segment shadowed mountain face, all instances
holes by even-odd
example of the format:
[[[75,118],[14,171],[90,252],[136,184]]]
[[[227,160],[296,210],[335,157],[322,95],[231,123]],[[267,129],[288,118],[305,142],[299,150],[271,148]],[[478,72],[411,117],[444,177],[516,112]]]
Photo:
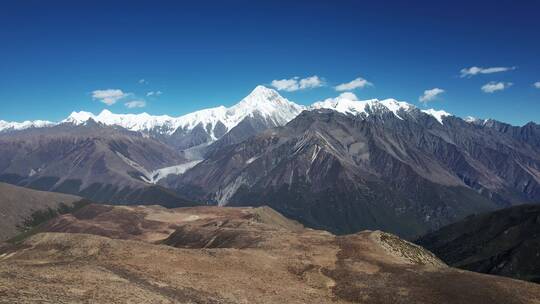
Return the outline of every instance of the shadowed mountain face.
[[[325,229],[338,233],[348,233],[366,229],[382,229],[407,237],[418,235],[460,219],[469,214],[491,210],[520,202],[540,200],[540,147],[538,143],[539,125],[532,124],[519,128],[494,122],[472,123],[453,117],[445,117],[441,122],[417,109],[401,110],[397,115],[381,108],[375,108],[367,115],[347,115],[324,109],[304,112],[284,127],[269,130],[235,145],[219,147],[208,154],[208,158],[181,176],[171,176],[161,183],[192,199],[213,201],[221,205],[250,206],[267,204],[286,215],[298,220],[309,226]]]
[[[231,145],[237,144],[268,129],[281,126],[262,116],[257,114],[252,115],[254,116],[247,117],[241,121],[241,122],[220,138],[216,141],[209,145],[205,150],[205,155],[211,155],[211,154],[219,151],[219,150]]]
[[[38,191],[2,183],[0,183],[0,242],[4,241],[14,236],[20,232],[19,230],[24,224],[25,220],[29,220],[34,212],[48,210],[49,208],[52,210],[56,209],[62,205],[69,206],[82,199],[76,196],[57,193]]]
[[[26,303],[38,298],[42,301],[78,303],[88,302],[107,303],[364,303],[532,303],[540,297],[540,286],[532,283],[458,270],[448,267],[430,252],[388,233],[367,231],[345,236],[336,236],[324,231],[306,229],[269,208],[234,208],[204,207],[169,209],[156,206],[121,206],[89,205],[69,214],[63,215],[41,226],[38,233],[19,243],[0,247],[0,293],[6,302]]]
[[[177,206],[183,202],[172,192],[149,183],[153,170],[186,162],[182,155],[166,145],[134,132],[90,122],[88,124],[78,126],[66,124],[48,128],[32,129],[0,135],[0,181],[6,182],[39,190],[60,192],[79,195],[98,201],[105,201],[133,203],[161,203],[166,205],[173,204]]]
[[[472,216],[428,234],[419,239],[417,243],[429,249],[450,265],[464,269],[485,273],[506,276],[540,283],[540,217],[540,206],[524,205],[509,208],[490,213]]]

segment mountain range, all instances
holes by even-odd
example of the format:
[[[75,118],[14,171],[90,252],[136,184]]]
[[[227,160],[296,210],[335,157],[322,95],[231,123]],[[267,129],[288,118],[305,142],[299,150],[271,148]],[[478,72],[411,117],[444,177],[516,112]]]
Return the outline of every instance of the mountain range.
[[[381,229],[411,238],[456,221],[468,215],[523,203],[540,201],[540,126],[533,122],[519,128],[493,120],[463,119],[439,110],[422,110],[411,104],[392,99],[360,101],[353,93],[344,93],[337,97],[324,100],[307,107],[296,104],[282,97],[274,90],[259,85],[235,106],[202,110],[179,117],[126,114],[75,112],[59,123],[42,122],[0,123],[0,181],[38,189],[76,194],[102,202],[160,204],[171,207],[199,204],[214,204],[222,206],[268,206],[311,227],[321,228],[337,233],[350,233],[365,229]]]
[[[91,121],[107,126],[120,127],[130,131],[137,132],[162,140],[179,149],[185,149],[217,140],[236,126],[247,121],[251,121],[262,124],[267,128],[283,125],[298,115],[305,107],[301,106],[289,101],[281,96],[275,91],[259,85],[247,96],[236,104],[228,108],[223,106],[201,110],[178,117],[173,117],[165,115],[153,116],[146,113],[138,114],[114,114],[108,110],[103,110],[98,116],[88,112],[74,112],[65,119],[57,123],[46,121],[28,121],[21,123],[0,121],[0,132],[12,131],[36,128],[52,127],[62,125],[71,125],[76,126],[85,125]]]

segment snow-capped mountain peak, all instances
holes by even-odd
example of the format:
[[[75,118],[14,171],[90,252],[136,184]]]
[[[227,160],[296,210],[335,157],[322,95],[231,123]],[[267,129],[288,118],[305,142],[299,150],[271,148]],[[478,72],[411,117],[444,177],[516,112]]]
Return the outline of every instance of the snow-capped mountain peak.
[[[408,112],[417,108],[413,105],[406,102],[400,101],[390,98],[381,100],[377,99],[359,100],[355,94],[349,92],[345,92],[334,98],[330,98],[314,103],[311,107],[311,109],[331,109],[346,114],[358,115],[367,117],[373,113],[390,112],[400,119],[404,119],[400,116],[400,111]],[[451,114],[441,110],[427,109],[429,110],[422,110],[422,112],[435,118],[439,123],[443,123],[442,118],[446,116],[451,116]]]
[[[378,101],[382,104],[397,116],[399,117],[398,112],[402,110],[407,111],[408,111],[413,108],[414,108],[414,106],[406,102],[398,101],[394,99],[390,98]]]
[[[73,112],[65,119],[60,122],[63,123],[70,123],[75,124],[77,125],[86,123],[89,119],[91,119],[95,120],[95,116],[93,113],[84,111],[80,111],[78,112]]]
[[[106,109],[96,115],[87,111],[73,112],[65,119],[60,122],[78,125],[84,125],[90,120],[106,125],[120,126],[132,131],[167,135],[171,135],[179,130],[183,133],[190,132],[200,125],[207,134],[214,141],[248,117],[260,116],[271,126],[283,125],[293,119],[303,110],[320,109],[331,109],[342,113],[355,115],[368,116],[374,113],[387,112],[393,113],[397,118],[402,119],[399,113],[407,112],[417,108],[413,105],[393,99],[377,99],[359,100],[355,94],[349,92],[345,92],[334,98],[329,98],[315,103],[309,107],[302,106],[290,101],[283,97],[275,90],[259,85],[247,96],[231,107],[220,106],[201,110],[178,117],[173,117],[166,115],[151,115],[147,113],[135,114],[115,114]],[[39,120],[38,121],[12,122],[0,121],[0,131],[19,130],[35,127],[55,126],[57,123]],[[444,111],[429,109],[422,112],[435,118],[439,123],[443,124],[443,117],[452,115]]]
[[[56,124],[53,122],[41,120],[30,121],[18,122],[10,122],[2,120],[0,120],[0,132],[16,130],[22,130],[32,128],[39,128],[53,126]]]
[[[360,115],[368,116],[372,113],[378,111],[389,111],[395,114],[399,118],[401,118],[398,113],[402,110],[407,111],[415,107],[414,106],[405,102],[400,102],[394,99],[387,99],[381,100],[377,99],[359,100],[355,94],[346,91],[335,98],[329,98],[323,101],[314,103],[311,108],[316,109],[332,109],[339,112],[347,114]]]
[[[451,116],[453,115],[443,110],[440,110],[428,109],[426,110],[422,110],[422,112],[432,116],[441,124],[443,124],[443,118],[447,116]]]
[[[98,115],[88,112],[73,112],[69,117],[62,121],[63,123],[84,124],[90,119],[103,124],[120,126],[132,131],[143,132],[155,132],[167,134],[172,134],[178,130],[189,131],[200,125],[207,131],[211,138],[215,140],[219,137],[215,130],[218,124],[222,124],[227,131],[233,128],[244,119],[257,113],[266,119],[272,122],[276,125],[283,125],[298,115],[304,108],[282,97],[275,90],[267,88],[263,86],[257,86],[249,95],[236,104],[228,108],[224,106],[220,106],[201,110],[178,117],[173,117],[166,115],[162,115],[156,116],[145,113],[137,114],[114,114],[108,110],[104,110]]]
[[[228,108],[223,106],[197,111],[177,118],[177,126],[183,129],[192,129],[201,123],[206,130],[210,130],[210,135],[215,139],[218,137],[214,131],[219,122],[229,131],[247,117],[253,117],[256,113],[277,125],[283,125],[297,116],[304,108],[282,97],[277,91],[261,86],[257,86],[251,93],[236,104]]]
[[[268,119],[277,125],[283,125],[297,116],[305,107],[290,101],[283,97],[275,90],[259,85],[247,96],[235,105],[227,109],[227,116],[229,116],[229,120],[235,125],[247,116],[252,116],[256,113],[260,114],[263,118]]]
[[[263,103],[270,101],[277,100],[282,98],[279,93],[275,90],[270,88],[268,88],[262,85],[257,85],[251,92],[251,93],[246,96],[241,102],[248,103],[252,103],[257,104],[262,102]]]

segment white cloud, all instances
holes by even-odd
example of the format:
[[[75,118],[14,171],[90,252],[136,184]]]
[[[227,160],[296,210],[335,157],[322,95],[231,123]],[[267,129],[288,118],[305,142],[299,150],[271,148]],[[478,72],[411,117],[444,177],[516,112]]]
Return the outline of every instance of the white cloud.
[[[348,100],[357,101],[358,99],[358,98],[354,93],[350,92],[343,92],[345,93],[341,93],[338,98],[346,99]]]
[[[300,89],[304,89],[315,88],[320,87],[324,85],[324,80],[315,75],[313,76],[302,79],[299,81]]]
[[[481,87],[481,90],[486,93],[493,93],[497,91],[501,91],[506,89],[513,85],[513,83],[509,82],[492,82],[494,81],[490,82]]]
[[[280,80],[273,80],[271,83],[272,86],[281,91],[295,91],[299,89],[298,82],[296,79],[282,79]]]
[[[98,100],[103,103],[110,106],[111,105],[115,104],[117,101],[130,95],[129,93],[124,93],[122,90],[118,89],[108,89],[104,90],[96,90],[92,92],[92,97],[94,100]]]
[[[353,90],[359,88],[363,88],[367,86],[372,86],[373,84],[365,79],[361,77],[359,77],[347,83],[344,83],[336,86],[334,90],[341,91],[348,91]]]
[[[313,103],[311,106],[312,109],[324,109],[326,108],[335,109],[342,112],[350,112],[355,110],[353,108],[359,107],[363,107],[363,104],[350,103],[353,102],[358,102],[358,97],[354,93],[350,92],[342,92],[336,97],[332,97]]]
[[[148,83],[145,79],[141,79],[137,82],[140,84],[147,84]]]
[[[461,73],[461,78],[470,77],[480,74],[489,74],[503,72],[507,71],[514,70],[517,68],[515,67],[493,67],[485,68],[473,66],[469,68],[465,68],[460,71]]]
[[[158,96],[164,94],[160,91],[149,91],[151,92],[147,92],[146,95],[147,96]]]
[[[315,75],[310,77],[300,79],[299,77],[296,77],[289,79],[274,80],[270,83],[273,87],[280,91],[286,91],[290,92],[295,91],[307,89],[321,87],[325,85],[324,80]]]
[[[536,82],[533,84],[534,87],[540,89],[540,81]]]
[[[131,109],[132,108],[141,108],[146,106],[146,102],[143,100],[135,100],[127,102],[125,104],[126,107]]]
[[[425,104],[426,104],[431,101],[435,100],[438,96],[439,95],[445,92],[445,90],[438,88],[432,88],[434,89],[425,90],[422,96],[419,97],[419,101]]]

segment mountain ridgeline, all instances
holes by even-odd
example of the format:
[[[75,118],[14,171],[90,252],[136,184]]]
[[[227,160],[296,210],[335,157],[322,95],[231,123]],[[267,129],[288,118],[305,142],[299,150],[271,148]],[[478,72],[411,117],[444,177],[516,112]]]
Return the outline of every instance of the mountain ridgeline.
[[[216,204],[222,206],[270,206],[283,214],[307,225],[341,234],[368,229],[379,229],[411,238],[471,215],[517,204],[540,201],[540,126],[532,122],[520,128],[493,120],[461,119],[443,111],[425,110],[392,99],[359,101],[351,92],[304,107],[284,99],[276,91],[260,86],[235,106],[202,110],[177,118],[144,114],[118,115],[105,111],[98,115],[83,112],[75,113],[63,122],[36,127],[29,123],[27,128],[9,129],[0,134],[0,180],[37,189],[70,193],[112,203],[141,203],[181,206],[189,204]]]

